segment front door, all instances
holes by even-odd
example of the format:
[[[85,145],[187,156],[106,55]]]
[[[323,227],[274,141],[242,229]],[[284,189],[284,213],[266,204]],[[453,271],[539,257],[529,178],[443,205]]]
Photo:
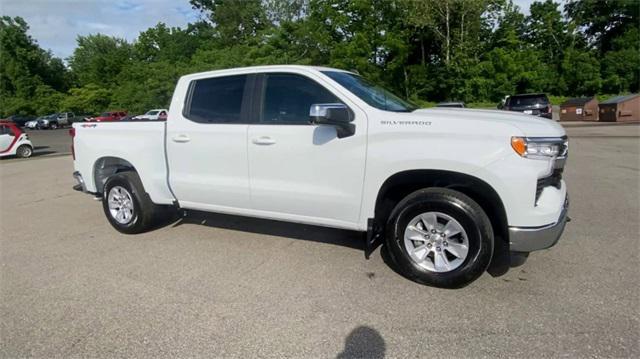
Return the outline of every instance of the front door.
[[[185,111],[167,121],[167,151],[169,166],[169,182],[173,191],[181,206],[187,208],[227,212],[235,208],[250,208],[247,160],[247,125],[243,111],[244,90],[248,79],[247,75],[205,78],[193,80],[185,107]]]
[[[307,223],[327,224],[339,227],[351,228],[358,222],[364,174],[366,143],[366,119],[363,111],[335,96],[328,88],[328,84],[321,85],[322,80],[291,73],[267,73],[258,78],[256,95],[261,100],[254,108],[255,124],[249,125],[248,142],[251,200],[253,209],[269,212],[269,216]],[[356,134],[338,139],[335,128],[328,126],[317,126],[310,124],[309,112],[312,104],[344,102],[355,115]]]

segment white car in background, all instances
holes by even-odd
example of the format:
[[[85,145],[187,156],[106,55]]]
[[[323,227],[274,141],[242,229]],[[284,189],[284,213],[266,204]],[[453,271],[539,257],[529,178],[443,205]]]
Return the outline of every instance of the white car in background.
[[[38,119],[34,119],[26,122],[25,123],[24,127],[30,129],[35,129],[39,128],[38,123]]]
[[[144,114],[133,117],[133,119],[138,120],[166,120],[168,111],[167,109],[153,109],[151,110],[150,110]]]
[[[27,128],[31,130],[40,129],[40,121],[44,119],[47,116],[40,116],[34,120],[28,121],[24,123],[24,127]]]

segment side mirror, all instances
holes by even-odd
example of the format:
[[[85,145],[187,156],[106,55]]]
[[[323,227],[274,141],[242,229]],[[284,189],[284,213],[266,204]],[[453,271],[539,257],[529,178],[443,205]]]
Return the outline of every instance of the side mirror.
[[[340,138],[351,136],[355,133],[355,125],[352,123],[353,119],[353,115],[346,105],[339,103],[327,103],[323,104],[313,104],[310,108],[310,123],[318,125],[327,125],[335,127],[337,132],[337,137]]]

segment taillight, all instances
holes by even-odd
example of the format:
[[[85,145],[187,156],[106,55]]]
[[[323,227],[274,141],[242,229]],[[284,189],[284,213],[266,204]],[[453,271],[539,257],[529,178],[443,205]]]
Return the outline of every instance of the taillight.
[[[75,160],[74,140],[76,134],[75,127],[74,129],[73,127],[69,129],[69,135],[71,136],[72,140],[71,147],[71,151],[73,160]]]

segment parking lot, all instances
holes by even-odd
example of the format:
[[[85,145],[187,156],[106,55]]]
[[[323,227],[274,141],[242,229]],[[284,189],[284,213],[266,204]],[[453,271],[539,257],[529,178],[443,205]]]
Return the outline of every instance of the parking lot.
[[[185,219],[143,235],[129,236],[117,233],[105,220],[100,203],[72,189],[72,158],[66,154],[70,142],[66,130],[33,132],[34,144],[52,152],[29,160],[0,160],[0,266],[0,352],[2,357],[258,357],[557,357],[640,357],[640,187],[640,125],[569,126],[570,155],[565,177],[572,199],[569,224],[562,239],[554,248],[532,254],[526,264],[496,278],[486,274],[466,288],[452,291],[421,286],[398,275],[385,262],[384,249],[379,249],[365,261],[360,233],[222,215],[189,214]]]

